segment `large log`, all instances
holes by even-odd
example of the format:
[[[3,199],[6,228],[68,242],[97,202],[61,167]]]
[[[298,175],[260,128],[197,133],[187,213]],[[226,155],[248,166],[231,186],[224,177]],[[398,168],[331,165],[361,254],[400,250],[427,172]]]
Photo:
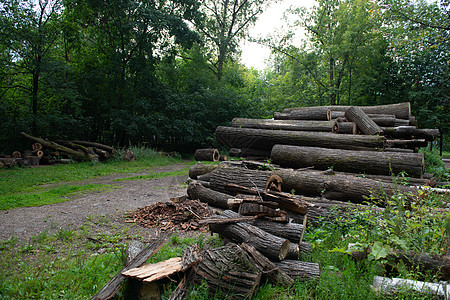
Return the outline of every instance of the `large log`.
[[[398,127],[383,127],[384,135],[389,138],[410,139],[424,139],[427,141],[434,141],[439,134],[439,129],[419,129],[414,126],[400,126]]]
[[[428,142],[424,139],[400,140],[402,139],[387,139],[386,142],[386,147],[393,148],[415,149],[418,148],[426,147],[428,146]]]
[[[291,113],[275,112],[274,113],[274,119],[277,120],[289,120],[290,114]]]
[[[41,144],[47,148],[63,152],[75,159],[83,161],[98,161],[98,157],[99,156],[88,153],[81,151],[74,150],[70,148],[60,145],[56,143],[47,141],[41,138],[34,137],[23,132],[21,132],[21,135],[26,138],[33,141]]]
[[[289,240],[278,237],[266,232],[255,226],[245,223],[237,223],[235,224],[210,224],[210,230],[225,236],[238,243],[246,243],[254,247],[268,258],[276,260],[283,260],[287,255],[290,245]],[[226,210],[217,218],[235,218],[240,215],[230,210]]]
[[[271,130],[227,127],[219,126],[216,130],[216,138],[219,143],[243,149],[248,148],[254,148],[270,150],[276,144],[280,144],[304,146],[309,146],[339,149],[360,150],[375,150],[384,148],[384,137],[380,136],[337,135],[337,134],[321,132],[305,132],[297,131]]]
[[[267,232],[280,237],[288,239],[292,243],[299,243],[304,231],[304,227],[302,224],[292,223],[283,223],[267,221],[267,220],[258,219],[250,223],[253,225]]]
[[[305,108],[301,108],[294,110],[292,110],[289,114],[289,119],[294,120],[323,120],[323,121],[327,120],[327,116],[328,108],[326,107],[303,107]]]
[[[382,134],[383,132],[381,128],[370,118],[360,108],[352,106],[347,111],[346,109],[345,115],[346,119],[352,122],[355,122],[357,126],[364,134],[369,135],[375,135]]]
[[[320,268],[318,263],[304,262],[296,260],[285,260],[280,262],[275,262],[275,265],[295,280],[303,281],[317,279],[320,277]]]
[[[206,282],[209,288],[209,292],[215,296],[220,289],[223,298],[228,296],[232,299],[251,299],[254,292],[260,283],[262,272],[250,258],[245,251],[237,245],[231,243],[225,246],[205,251],[202,260],[197,266],[194,281],[199,284]]]
[[[403,102],[405,103],[390,104],[386,105],[370,106],[358,106],[367,114],[378,114],[391,115],[395,115],[396,118],[409,120],[411,116],[411,108],[409,102]],[[333,111],[344,111],[344,112],[350,108],[350,106],[343,106],[336,105],[332,106],[324,106]],[[283,110],[283,113],[290,113],[292,110],[305,109],[305,107],[301,108],[290,108]]]
[[[196,178],[200,175],[206,174],[211,172],[215,169],[223,166],[224,165],[216,164],[206,164],[199,162],[197,164],[193,165],[189,168],[189,177],[193,179],[198,179]]]
[[[424,153],[394,153],[384,152],[356,151],[337,149],[331,149],[315,147],[307,147],[283,145],[276,145],[272,148],[271,157],[274,163],[283,166],[293,168],[302,168],[312,166],[317,169],[324,170],[331,168],[336,171],[373,174],[378,175],[388,175],[406,172],[408,176],[420,178],[423,176],[425,166]]]
[[[218,149],[212,148],[207,148],[205,149],[197,149],[195,152],[194,157],[195,155],[195,160],[200,161],[211,161],[215,162],[219,161],[220,157],[220,153],[219,153]]]
[[[238,118],[234,118],[231,123],[231,127],[246,128],[264,129],[277,130],[300,131],[310,131],[331,132],[334,121],[325,121],[303,120],[284,120],[262,119],[254,119]]]
[[[333,125],[332,132],[338,134],[355,134],[355,136],[358,132],[358,129],[355,123],[353,122],[343,122],[336,120]]]
[[[205,187],[197,182],[194,181],[189,183],[187,190],[187,194],[189,195],[190,199],[197,200],[204,202],[216,207],[220,208],[229,209],[228,203],[228,199],[234,198],[235,197],[216,191],[210,189]]]
[[[328,199],[346,201],[350,201],[356,203],[362,203],[369,200],[378,201],[382,200],[398,192],[402,193],[409,199],[414,198],[418,192],[416,188],[387,183],[365,178],[357,178],[353,176],[335,174],[327,175],[319,171],[298,171],[283,169],[275,171],[283,180],[283,191],[288,192],[295,191],[296,194],[315,197],[322,196]]]
[[[230,192],[227,188],[227,184],[234,184],[242,186],[249,188],[256,188],[264,190],[268,187],[268,181],[273,172],[269,171],[263,171],[251,170],[243,168],[221,168],[214,170],[211,174],[211,188],[214,190],[225,193]]]
[[[99,143],[96,142],[84,141],[83,141],[76,140],[71,142],[73,143],[86,146],[87,147],[93,147],[97,148],[102,149],[109,152],[109,153],[114,154],[118,151],[113,147]]]

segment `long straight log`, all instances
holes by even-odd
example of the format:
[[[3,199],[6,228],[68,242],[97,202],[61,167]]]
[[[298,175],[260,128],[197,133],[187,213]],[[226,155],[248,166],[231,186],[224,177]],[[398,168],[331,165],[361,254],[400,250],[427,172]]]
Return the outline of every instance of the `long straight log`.
[[[242,186],[249,188],[255,188],[263,190],[267,189],[266,188],[267,180],[269,179],[273,172],[269,171],[264,171],[250,170],[243,168],[222,168],[214,170],[211,174],[211,189],[224,193],[230,192],[226,189],[228,184],[234,184]]]
[[[81,160],[84,161],[98,161],[98,156],[90,153],[86,153],[82,151],[77,151],[67,147],[58,144],[53,142],[50,142],[40,138],[34,137],[23,132],[21,132],[21,135],[26,138],[33,141],[41,144],[47,148],[63,152],[75,159]]]
[[[268,258],[276,260],[283,260],[287,255],[290,245],[289,240],[278,237],[266,232],[255,226],[245,223],[237,223],[235,224],[210,224],[210,230],[223,235],[239,243],[246,243],[254,247]],[[240,215],[230,210],[226,210],[217,218],[235,218]]]
[[[409,120],[411,116],[411,108],[409,102],[403,102],[405,103],[390,104],[386,105],[370,106],[357,106],[360,108],[367,114],[378,114],[391,115],[395,115],[396,118],[401,119]],[[333,106],[317,106],[320,107],[326,107],[333,111],[346,111],[351,106],[342,106],[337,105]],[[301,108],[290,108],[283,110],[283,113],[289,113],[294,110],[305,109],[306,107]]]
[[[197,149],[195,152],[194,157],[195,155],[195,160],[200,161],[211,161],[215,162],[219,161],[220,157],[220,153],[219,153],[218,149],[212,148],[207,148],[205,149]]]
[[[301,238],[303,235],[305,229],[302,224],[292,223],[285,223],[273,222],[261,219],[257,219],[251,223],[253,225],[265,231],[277,236],[288,239],[292,243],[299,243]]]
[[[327,120],[327,116],[328,108],[326,107],[303,107],[305,108],[301,108],[294,110],[292,110],[289,114],[289,119],[294,120]]]
[[[346,119],[350,121],[355,122],[358,127],[364,134],[369,135],[373,135],[382,134],[383,132],[379,126],[370,118],[367,115],[364,111],[357,107],[350,107],[347,111],[346,109],[345,115]]]
[[[419,148],[426,147],[428,146],[428,142],[424,139],[400,140],[402,139],[390,139],[386,140],[386,147],[393,148],[394,148],[414,149]]]
[[[320,277],[320,268],[318,263],[304,262],[296,260],[285,260],[280,262],[275,262],[276,266],[287,274],[292,278],[296,280],[303,281],[317,279]]]
[[[72,143],[73,143],[86,146],[89,147],[93,147],[97,148],[102,149],[109,152],[109,153],[114,154],[117,152],[115,148],[110,146],[95,142],[83,141],[72,141]]]
[[[210,189],[205,187],[197,182],[194,181],[189,183],[187,190],[187,193],[190,199],[197,200],[204,202],[216,207],[220,208],[229,209],[228,203],[228,199],[234,198],[235,197],[216,191]]]
[[[331,132],[334,121],[325,121],[303,120],[284,120],[262,119],[254,119],[238,118],[234,118],[231,123],[231,127],[246,128],[264,129],[277,130],[300,131],[308,131]]]
[[[333,125],[332,132],[338,134],[352,134],[356,135],[358,133],[358,129],[355,123],[353,122],[341,122],[336,120]]]
[[[297,171],[284,169],[276,170],[276,174],[280,175],[283,181],[282,189],[286,192],[290,192],[294,190],[296,194],[315,197],[322,196],[329,199],[354,202],[355,203],[362,203],[369,200],[378,201],[385,199],[386,195],[390,196],[397,192],[400,192],[410,199],[416,196],[418,192],[416,188],[397,185],[364,178],[358,178],[348,175],[326,175],[322,172],[318,171]]]
[[[309,146],[339,149],[358,150],[375,150],[384,148],[384,137],[380,136],[366,136],[344,135],[339,135],[331,133],[319,132],[305,132],[297,131],[271,130],[227,127],[219,126],[216,130],[216,138],[219,143],[243,149],[248,148],[254,148],[270,150],[276,144],[280,144],[304,146]]]
[[[389,138],[410,139],[424,139],[427,141],[434,141],[439,134],[439,129],[419,129],[414,126],[400,126],[398,127],[384,127],[382,128],[384,132],[384,136]]]
[[[326,170],[331,167],[336,171],[382,175],[398,174],[405,171],[409,176],[420,178],[423,176],[425,166],[424,153],[392,153],[384,152],[356,151],[337,149],[331,149],[315,147],[309,147],[282,145],[276,145],[272,148],[271,157],[274,163],[283,166],[293,168],[301,168],[313,166],[317,169]]]

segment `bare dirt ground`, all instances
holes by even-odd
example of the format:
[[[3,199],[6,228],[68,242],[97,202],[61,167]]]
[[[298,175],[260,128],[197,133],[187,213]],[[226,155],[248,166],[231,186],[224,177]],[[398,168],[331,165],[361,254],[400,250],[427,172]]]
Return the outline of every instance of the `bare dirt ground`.
[[[166,177],[144,180],[113,181],[114,179],[158,172],[176,171],[187,167],[187,162],[183,163],[150,169],[139,173],[104,176],[75,183],[80,184],[96,183],[101,184],[111,184],[114,188],[101,192],[87,192],[76,196],[68,201],[56,204],[34,207],[18,208],[0,212],[0,241],[13,237],[21,241],[27,241],[31,237],[46,231],[51,233],[63,229],[69,229],[76,230],[89,218],[107,217],[110,222],[110,227],[117,228],[134,225],[125,223],[124,217],[126,213],[160,201],[168,201],[172,197],[186,195],[185,183],[188,178],[188,171],[184,176]]]

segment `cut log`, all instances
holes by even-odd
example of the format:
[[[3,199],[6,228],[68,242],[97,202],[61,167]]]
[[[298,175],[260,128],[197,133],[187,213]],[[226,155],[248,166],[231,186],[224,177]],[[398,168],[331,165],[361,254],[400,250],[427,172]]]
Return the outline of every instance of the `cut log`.
[[[355,150],[375,150],[384,148],[384,137],[380,136],[337,135],[337,134],[321,132],[310,132],[274,130],[270,130],[226,127],[220,126],[216,128],[216,138],[219,143],[243,149],[250,148],[255,148],[269,150],[276,144],[280,144],[332,148]]]
[[[22,164],[22,159],[20,158],[0,158],[0,160],[2,163],[4,167],[14,167]]]
[[[270,259],[279,260],[283,260],[287,254],[291,243],[286,239],[275,236],[262,230],[255,226],[245,223],[237,223],[235,224],[227,224],[223,225],[219,224],[210,224],[210,230],[229,238],[234,241],[240,243],[246,243],[251,245]],[[240,215],[230,210],[226,210],[217,218],[234,218]]]
[[[381,127],[382,126],[386,127],[395,126],[396,123],[398,119],[396,119],[394,115],[376,115],[368,114],[369,118],[376,124]]]
[[[30,156],[35,156],[41,158],[44,156],[44,152],[41,150],[34,150],[33,152],[32,150],[32,155]]]
[[[332,130],[332,132],[338,134],[352,134],[356,135],[358,133],[358,129],[355,122],[345,122],[335,121]]]
[[[250,259],[245,251],[237,245],[231,243],[225,246],[205,251],[202,260],[197,266],[194,281],[200,285],[205,280],[209,288],[209,292],[213,295],[217,296],[217,291],[221,291],[223,298],[230,297],[233,299],[251,299],[253,294],[260,283],[262,273],[255,263]]]
[[[326,175],[322,172],[318,171],[297,171],[284,169],[280,169],[275,172],[283,178],[283,191],[288,192],[294,190],[296,194],[315,197],[322,196],[328,199],[346,201],[350,201],[356,203],[362,203],[368,199],[376,201],[384,199],[386,195],[389,196],[397,192],[401,192],[410,199],[414,198],[418,192],[416,188],[410,187],[400,186],[375,180],[363,178],[358,178],[348,175]]]
[[[292,243],[297,244],[299,243],[304,231],[304,227],[302,224],[292,223],[283,223],[273,222],[261,219],[259,219],[252,222],[251,224],[263,230],[276,236],[287,239]]]
[[[389,298],[396,298],[390,294],[400,291],[404,293],[408,290],[414,291],[423,294],[427,294],[432,295],[436,298],[445,299],[449,299],[450,284],[444,282],[438,283],[433,283],[414,280],[409,279],[395,278],[390,278],[378,276],[374,276],[372,287],[378,292],[391,295]]]
[[[271,174],[268,178],[265,185],[264,189],[267,190],[269,190],[281,192],[282,180],[282,179],[279,175],[275,174]]]
[[[143,250],[123,269],[115,276],[95,295],[90,300],[104,300],[112,298],[119,289],[121,284],[126,278],[122,273],[126,271],[139,266],[143,264],[150,257],[157,253],[162,247],[167,237],[166,235],[161,235],[158,239],[148,246]]]
[[[244,222],[250,222],[256,219],[259,216],[237,216],[239,217],[231,218],[221,218],[213,217],[205,219],[200,220],[199,223],[201,225],[220,224],[224,225],[225,224],[230,224]]]
[[[242,152],[241,149],[237,148],[231,148],[229,151],[229,155],[232,157],[241,157]]]
[[[400,126],[398,127],[386,127],[382,128],[384,132],[384,136],[389,138],[402,139],[424,139],[427,141],[434,141],[439,134],[439,129],[418,129],[413,126]]]
[[[286,259],[297,260],[307,256],[311,254],[312,252],[312,244],[307,242],[302,242],[299,244],[291,243],[291,245],[288,253],[286,257]]]
[[[197,176],[209,173],[213,171],[215,169],[219,167],[222,167],[222,165],[216,164],[205,164],[200,162],[196,164],[191,166],[189,169],[189,177],[193,179],[197,179]]]
[[[272,150],[271,155],[273,162],[282,166],[293,168],[301,168],[313,166],[317,169],[324,170],[331,168],[335,171],[339,171],[357,173],[363,173],[379,175],[388,175],[406,172],[408,176],[420,178],[423,176],[425,166],[424,153],[395,153],[345,150],[339,149],[331,149],[315,147],[307,147],[283,145],[275,145]]]
[[[99,156],[101,160],[105,161],[111,158],[111,153],[105,150],[98,148],[94,147],[93,149],[94,153],[98,155]]]
[[[79,141],[75,140],[77,141],[71,141],[71,142],[76,144],[81,145],[88,147],[93,147],[107,151],[112,154],[114,154],[118,151],[115,148],[110,146],[95,142],[83,141]]]
[[[289,113],[289,119],[292,120],[321,120],[325,121],[328,120],[327,114],[328,110],[328,107],[324,106],[318,106],[316,107],[306,107],[293,110]]]
[[[199,200],[202,202],[204,202],[216,207],[220,208],[229,209],[228,203],[228,199],[235,198],[225,193],[220,192],[207,188],[195,181],[191,181],[188,186],[187,193],[192,200]]]
[[[320,268],[318,263],[304,262],[296,260],[285,260],[280,262],[275,262],[275,265],[295,280],[304,281],[318,279],[320,276]]]
[[[383,132],[379,126],[370,118],[367,115],[364,111],[357,107],[352,106],[347,111],[346,109],[345,115],[346,119],[352,122],[355,122],[357,126],[364,134],[369,135],[375,135],[382,134]]]
[[[424,139],[401,140],[399,139],[389,139],[387,140],[386,141],[386,147],[393,148],[399,148],[414,149],[418,148],[427,147],[428,146],[428,142]]]
[[[405,103],[390,104],[386,105],[370,106],[358,106],[367,114],[378,114],[391,115],[395,115],[396,118],[409,120],[411,116],[411,108],[409,102],[403,102]],[[343,106],[336,105],[332,106],[325,106],[332,111],[345,111],[351,107],[349,106]],[[293,110],[301,109],[305,109],[305,107],[301,108],[290,108],[283,110],[283,113],[289,113]]]
[[[334,121],[323,121],[301,120],[284,120],[262,119],[254,119],[238,118],[234,118],[231,123],[231,127],[263,129],[274,130],[302,131],[310,131],[331,132]]]
[[[68,155],[74,159],[84,161],[98,161],[98,157],[99,156],[88,153],[81,151],[74,150],[64,146],[58,144],[53,142],[50,142],[40,138],[34,137],[23,132],[21,132],[21,135],[26,138],[41,144],[47,148],[55,150],[66,153]]]
[[[197,176],[197,178],[198,180],[203,181],[209,182],[210,181],[211,173],[206,173],[208,174],[204,174]]]
[[[290,116],[290,113],[276,112],[274,112],[274,119],[277,120],[289,120]]]
[[[195,152],[194,157],[195,155],[195,160],[200,161],[211,161],[215,162],[219,161],[220,157],[220,153],[219,153],[218,149],[210,148],[206,148],[208,149],[197,149]]]
[[[274,209],[261,204],[244,202],[239,207],[239,211],[237,212],[241,215],[246,216],[254,216],[275,217],[279,217],[286,222],[288,221],[286,216],[286,212],[282,211],[279,209]]]
[[[263,190],[265,190],[268,180],[273,172],[269,171],[264,171],[250,170],[243,168],[222,168],[214,170],[211,174],[211,187],[212,189],[220,192],[227,193],[227,184],[235,184],[249,188],[257,188]]]
[[[386,148],[382,151],[387,152],[393,152],[410,153],[414,153],[414,150],[413,149],[409,149],[395,148]]]
[[[407,119],[396,119],[395,122],[394,127],[405,126],[417,126],[417,121],[413,122],[412,122]]]
[[[256,264],[258,266],[262,269],[263,273],[263,279],[267,280],[273,284],[280,285],[284,285],[286,286],[294,284],[294,280],[288,276],[285,272],[281,271],[275,264],[268,259],[252,246],[244,243],[239,246],[247,252],[250,257]]]

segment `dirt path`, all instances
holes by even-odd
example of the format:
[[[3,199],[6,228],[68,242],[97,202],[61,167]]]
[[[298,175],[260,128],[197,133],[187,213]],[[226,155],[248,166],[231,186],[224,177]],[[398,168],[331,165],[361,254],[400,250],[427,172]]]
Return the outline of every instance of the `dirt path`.
[[[0,241],[12,237],[25,241],[31,237],[45,231],[55,232],[61,229],[78,229],[88,217],[108,216],[113,222],[123,225],[123,217],[126,212],[134,211],[138,208],[161,201],[167,201],[172,197],[186,194],[186,188],[184,184],[188,177],[187,171],[185,176],[167,177],[145,180],[114,181],[114,179],[139,175],[136,173],[105,176],[76,183],[79,184],[95,183],[100,184],[110,184],[118,188],[113,188],[105,192],[88,192],[77,196],[72,200],[56,204],[34,207],[18,208],[0,212]],[[138,174],[141,175],[150,172],[163,172],[180,170],[187,167],[187,162],[151,169]]]

